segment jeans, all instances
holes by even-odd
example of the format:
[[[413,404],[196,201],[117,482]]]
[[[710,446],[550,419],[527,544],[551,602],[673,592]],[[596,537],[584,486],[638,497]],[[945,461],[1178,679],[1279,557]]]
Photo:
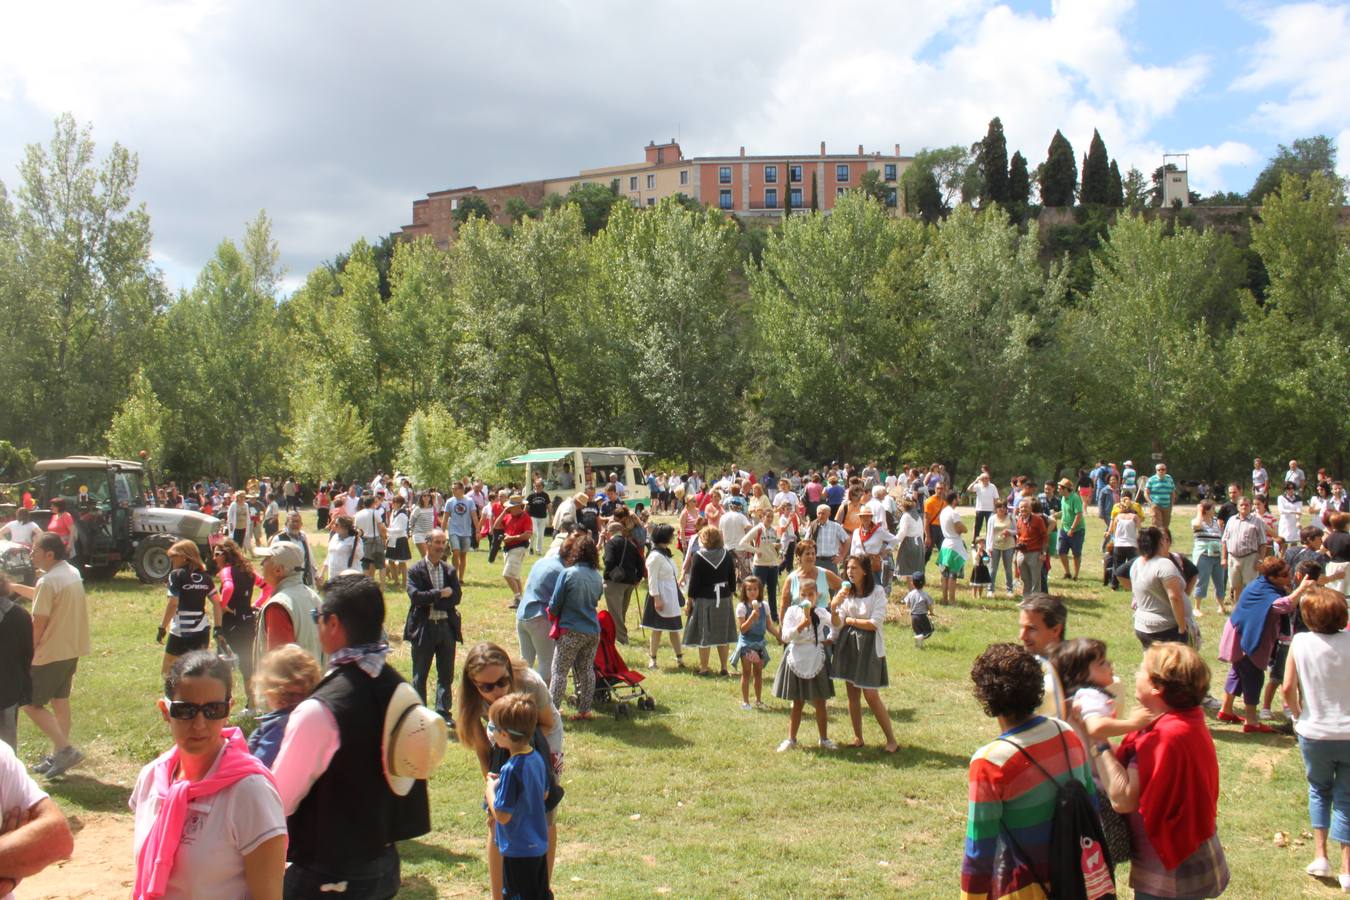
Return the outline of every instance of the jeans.
[[[761,598],[768,602],[772,620],[776,623],[778,619],[778,567],[755,565],[752,570],[754,576],[758,577],[763,583]]]
[[[1194,558],[1199,574],[1194,596],[1197,600],[1208,596],[1208,589],[1212,579],[1215,599],[1221,601],[1226,597],[1227,573],[1219,556],[1200,555]]]
[[[1312,828],[1329,830],[1331,839],[1343,844],[1350,843],[1350,741],[1309,739],[1299,736],[1298,743],[1303,756],[1308,784],[1309,814]]]
[[[522,660],[533,667],[547,685],[551,679],[553,657],[555,652],[555,642],[547,636],[551,627],[547,615],[542,615],[525,620],[517,620],[516,625]]]
[[[990,586],[991,591],[996,583],[999,570],[1001,564],[1003,568],[1006,588],[1009,592],[1013,590],[1014,562],[1015,548],[1004,549],[995,549],[990,552],[990,569],[991,573]]]
[[[332,872],[294,862],[286,869],[283,886],[283,900],[308,900],[312,898],[328,896],[366,900],[382,900],[396,896],[401,885],[399,857],[395,845],[390,845],[382,854],[369,862],[356,864],[341,872]],[[334,886],[344,883],[345,887],[339,891]]]
[[[557,643],[557,650],[554,657],[550,682],[550,694],[555,708],[561,710],[566,690],[568,669],[572,670],[577,696],[577,708],[580,715],[590,712],[593,700],[596,681],[595,668],[595,657],[600,635],[568,630],[564,633]]]
[[[444,717],[449,718],[451,714],[451,685],[453,681],[456,650],[455,633],[449,621],[428,621],[419,640],[413,643],[411,648],[413,685],[424,704],[427,703],[427,684],[433,659],[435,663],[437,682],[434,709]]]
[[[1113,549],[1112,556],[1110,579],[1112,589],[1118,589],[1119,583],[1116,572],[1121,566],[1132,562],[1139,554],[1137,547],[1129,546],[1117,546]]]
[[[543,555],[544,551],[544,544],[547,519],[531,517],[532,525],[532,530],[530,546],[531,552],[535,555]]]

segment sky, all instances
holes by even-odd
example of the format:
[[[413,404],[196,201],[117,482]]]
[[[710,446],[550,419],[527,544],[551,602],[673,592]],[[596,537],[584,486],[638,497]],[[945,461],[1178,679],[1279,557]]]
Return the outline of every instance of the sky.
[[[686,156],[815,152],[823,139],[832,151],[917,149],[975,142],[999,115],[1012,153],[1019,148],[1034,169],[1058,127],[1082,156],[1096,127],[1122,169],[1155,170],[1165,153],[1188,153],[1191,189],[1246,191],[1278,145],[1323,132],[1345,148],[1338,167],[1350,175],[1350,3],[1263,3],[1234,0],[942,0],[813,3],[806,0],[494,0],[402,0],[396,3],[222,0],[10,4],[0,17],[0,179],[13,194],[25,145],[49,141],[55,117],[66,111],[91,128],[101,151],[117,141],[139,155],[136,200],[146,203],[154,231],[154,258],[172,288],[189,287],[221,239],[239,239],[245,224],[264,208],[273,221],[290,287],[359,238],[375,240],[411,221],[411,202],[434,190],[568,175],[584,168],[640,161],[646,143],[678,137]]]

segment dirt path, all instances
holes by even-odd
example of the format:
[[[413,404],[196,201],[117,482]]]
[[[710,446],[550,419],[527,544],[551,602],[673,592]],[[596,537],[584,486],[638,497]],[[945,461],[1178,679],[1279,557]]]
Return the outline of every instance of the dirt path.
[[[69,898],[106,898],[129,897],[134,881],[134,862],[132,858],[133,820],[130,815],[96,813],[71,818],[71,823],[75,833],[75,850],[72,858],[22,882],[16,894],[26,900],[65,900]]]

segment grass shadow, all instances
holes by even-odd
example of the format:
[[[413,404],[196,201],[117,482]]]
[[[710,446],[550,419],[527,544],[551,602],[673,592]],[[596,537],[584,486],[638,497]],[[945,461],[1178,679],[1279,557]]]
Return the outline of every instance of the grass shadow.
[[[457,853],[445,847],[419,840],[401,841],[398,846],[400,856],[402,860],[409,863],[430,862],[445,865],[465,864],[480,861],[481,857]]]
[[[130,792],[125,786],[107,783],[83,774],[71,773],[46,782],[42,787],[63,806],[77,808],[93,812],[104,812],[127,813]]]
[[[586,722],[567,722],[567,728],[570,733],[588,732],[592,734],[611,737],[635,747],[662,749],[671,748],[687,748],[695,745],[692,740],[676,733],[668,725],[653,717],[672,711],[668,708],[658,705],[653,711],[641,711],[628,704],[629,714],[624,718],[615,718],[609,704],[603,706],[597,705],[595,718]]]
[[[1243,744],[1278,749],[1288,749],[1292,746],[1290,742],[1290,735],[1281,732],[1273,733],[1246,733],[1240,730],[1240,726],[1233,726],[1239,730],[1223,730],[1211,729],[1211,736],[1216,742],[1239,745]]]

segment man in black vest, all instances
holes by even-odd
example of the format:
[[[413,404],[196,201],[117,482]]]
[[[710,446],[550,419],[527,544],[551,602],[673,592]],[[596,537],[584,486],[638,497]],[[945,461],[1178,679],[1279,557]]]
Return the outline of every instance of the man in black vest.
[[[381,589],[366,575],[345,575],[328,582],[317,617],[320,641],[331,666],[317,689],[292,712],[273,770],[288,817],[289,843],[284,898],[313,898],[336,892],[347,898],[392,898],[400,888],[399,859],[395,843],[425,834],[431,829],[426,779],[443,754],[446,740],[444,722],[418,703],[410,686],[384,660],[389,648],[382,640],[385,606]]]

